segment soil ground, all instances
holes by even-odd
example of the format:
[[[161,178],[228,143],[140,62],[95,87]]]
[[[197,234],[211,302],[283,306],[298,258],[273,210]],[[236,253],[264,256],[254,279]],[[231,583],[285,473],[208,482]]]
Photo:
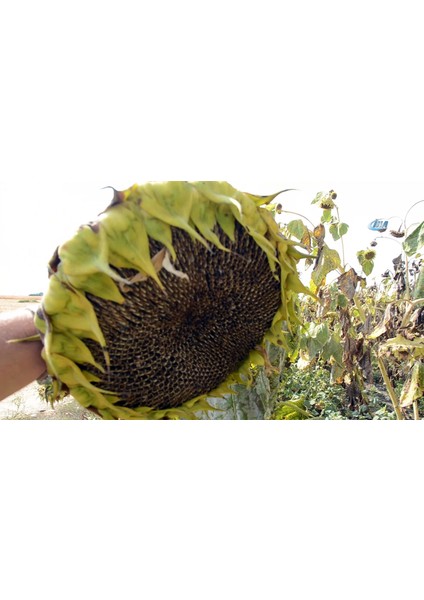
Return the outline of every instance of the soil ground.
[[[39,393],[43,391],[38,384],[34,382],[5,399],[0,402],[0,420],[18,419],[39,420],[78,420],[93,419],[97,418],[94,414],[86,410],[82,407],[70,396],[66,398],[52,407]],[[40,297],[20,296],[0,296],[0,313],[19,309],[27,307],[35,307],[40,301]]]
[[[26,307],[31,307],[35,306],[40,303],[41,299],[39,296],[0,296],[0,313]]]

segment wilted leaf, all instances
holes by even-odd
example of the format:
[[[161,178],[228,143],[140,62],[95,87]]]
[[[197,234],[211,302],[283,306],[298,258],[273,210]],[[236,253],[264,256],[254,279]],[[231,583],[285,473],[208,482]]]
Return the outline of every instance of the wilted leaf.
[[[311,252],[312,246],[311,240],[311,236],[308,229],[306,228],[305,227],[305,231],[300,241],[303,246],[309,251],[307,252]]]
[[[351,373],[353,369],[355,362],[362,353],[363,343],[363,338],[356,339],[347,336],[344,341],[343,354],[342,360],[347,373]]]
[[[375,340],[386,332],[386,324],[383,320],[370,334],[368,337],[369,340]]]
[[[403,248],[405,252],[408,256],[411,256],[418,252],[424,245],[424,222],[422,222],[412,233],[407,236],[403,243]]]
[[[362,373],[363,377],[367,383],[373,383],[373,368],[371,356],[371,351],[368,347],[368,349],[363,350],[362,356],[359,359],[359,363]]]
[[[388,340],[380,346],[380,351],[386,350],[388,349],[395,353],[398,352],[403,353],[407,353],[411,359],[416,359],[424,357],[424,342],[423,338],[418,338],[413,340],[409,340],[404,337],[398,334],[397,336]]]
[[[340,290],[349,300],[353,299],[355,294],[357,285],[360,278],[358,276],[355,270],[352,268],[346,272],[341,274],[337,280],[337,283]]]
[[[387,331],[387,325],[391,322],[392,318],[392,310],[393,304],[391,303],[387,305],[387,306],[382,320],[373,331],[369,334],[368,339],[376,339],[382,335]]]
[[[392,262],[395,268],[395,270],[397,270],[402,267],[403,263],[403,258],[401,253],[400,255],[392,259]]]
[[[319,287],[325,282],[325,278],[327,274],[334,270],[341,269],[341,260],[339,255],[337,251],[324,246],[320,254],[311,276],[314,283]]]
[[[314,228],[313,233],[315,239],[317,240],[318,244],[325,239],[325,229],[323,225],[321,224]]]
[[[320,303],[317,309],[317,316],[320,318],[324,317],[327,313],[331,310],[333,301],[333,297],[331,289],[328,285],[320,289],[318,296]]]
[[[411,405],[416,400],[420,399],[424,394],[424,363],[420,361],[413,366],[410,377],[408,378],[403,387],[400,398],[400,404],[403,408]]]

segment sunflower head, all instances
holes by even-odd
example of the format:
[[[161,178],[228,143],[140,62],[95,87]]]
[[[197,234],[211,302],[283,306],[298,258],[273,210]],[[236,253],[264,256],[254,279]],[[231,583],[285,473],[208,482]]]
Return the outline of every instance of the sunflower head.
[[[376,256],[376,252],[375,250],[367,249],[369,250],[365,250],[363,255],[364,259],[369,260],[373,260]]]
[[[83,226],[56,250],[49,264],[49,285],[35,321],[44,342],[43,356],[53,383],[53,400],[69,392],[83,405],[105,418],[189,418],[198,410],[208,408],[207,397],[220,395],[229,390],[230,385],[247,377],[251,366],[264,362],[261,344],[266,340],[281,346],[287,344],[284,331],[295,319],[295,297],[298,292],[310,293],[300,282],[295,265],[302,256],[293,243],[282,236],[268,205],[277,195],[262,197],[240,192],[225,182],[168,182],[136,185],[122,192],[115,192],[111,204],[96,220]]]
[[[393,237],[397,238],[401,238],[405,236],[405,231],[401,230],[390,230],[390,233]]]
[[[334,201],[337,197],[337,193],[333,190],[330,190],[328,193],[322,196],[319,202],[319,207],[325,210],[330,210],[336,207]]]

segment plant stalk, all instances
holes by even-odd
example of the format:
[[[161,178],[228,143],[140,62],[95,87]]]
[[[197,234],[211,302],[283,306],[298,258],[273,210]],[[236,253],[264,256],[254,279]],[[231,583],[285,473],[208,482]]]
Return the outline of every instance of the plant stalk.
[[[340,239],[341,245],[342,261],[343,269],[346,269],[345,256],[345,252],[343,236],[341,236]],[[337,206],[335,206],[337,215],[338,222],[340,223],[340,219],[339,210]]]
[[[391,400],[398,420],[404,420],[405,418],[401,410],[399,402],[394,389],[392,385],[385,366],[383,359],[377,354],[377,361],[385,383],[387,391]]]
[[[414,419],[416,420],[420,420],[418,404],[418,400],[415,400],[413,403],[413,409]]]
[[[299,213],[282,209],[281,212],[282,213],[292,214],[296,216],[298,216],[308,221],[312,228],[312,230],[313,230],[315,226],[313,224],[307,217]]]

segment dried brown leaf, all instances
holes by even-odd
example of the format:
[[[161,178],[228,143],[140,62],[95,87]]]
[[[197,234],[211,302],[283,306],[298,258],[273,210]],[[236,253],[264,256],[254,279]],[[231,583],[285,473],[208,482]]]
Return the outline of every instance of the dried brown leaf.
[[[340,290],[350,301],[354,298],[356,290],[357,285],[360,278],[352,267],[350,270],[340,275],[337,281]]]

